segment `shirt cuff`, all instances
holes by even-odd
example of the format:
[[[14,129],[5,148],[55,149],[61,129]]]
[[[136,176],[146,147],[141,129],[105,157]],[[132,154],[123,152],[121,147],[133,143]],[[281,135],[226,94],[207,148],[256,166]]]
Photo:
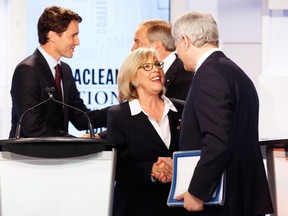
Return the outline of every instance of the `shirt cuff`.
[[[151,179],[152,183],[154,183],[158,180],[156,179],[155,179],[151,174]]]

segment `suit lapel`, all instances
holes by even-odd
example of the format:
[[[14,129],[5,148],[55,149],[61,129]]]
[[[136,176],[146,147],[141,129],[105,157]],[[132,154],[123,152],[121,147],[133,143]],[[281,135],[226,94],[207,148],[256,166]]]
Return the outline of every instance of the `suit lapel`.
[[[175,151],[179,149],[178,147],[180,126],[181,120],[179,113],[174,112],[170,110],[168,114],[169,121],[170,125],[171,137],[170,147],[169,148],[171,152]]]
[[[133,123],[135,123],[135,127],[137,127],[145,136],[149,137],[154,140],[154,141],[162,146],[166,147],[166,146],[159,135],[158,134],[153,126],[146,115],[142,112],[135,116],[134,115],[134,119]],[[139,122],[142,122],[140,125]]]
[[[61,62],[62,76],[62,81],[64,97],[64,101],[65,103],[69,103],[69,87],[68,82],[69,78],[67,76],[68,72],[66,71],[66,67],[63,65],[66,63]]]
[[[49,84],[50,85],[45,87],[49,87],[49,88],[53,86],[55,87],[55,80],[48,64],[44,57],[38,49],[35,50],[34,54],[38,60],[39,69],[39,73],[41,73],[45,78],[45,80],[47,80]]]
[[[165,74],[165,80],[164,85],[166,89],[171,83],[172,83],[175,78],[175,74],[177,71],[179,66],[178,65],[178,59],[176,55],[176,58]]]
[[[140,131],[146,136],[149,137],[155,141],[155,142],[164,147],[167,148],[165,144],[162,140],[161,138],[156,131],[146,115],[142,112],[139,113],[139,114],[132,116],[131,115],[130,107],[129,106],[128,102],[126,103],[120,104],[122,105],[124,109],[123,109],[126,114],[130,120],[131,124]],[[141,124],[138,123],[141,122]]]
[[[41,72],[44,77],[44,78],[47,82],[47,86],[44,87],[54,87],[56,89],[56,86],[55,79],[49,66],[47,62],[44,57],[38,49],[35,51],[35,55],[37,58],[39,63],[40,69]],[[58,97],[58,92],[56,91],[55,91],[53,95],[56,99],[60,97]],[[62,69],[62,66],[61,67]]]
[[[56,86],[55,79],[49,66],[46,60],[39,50],[37,49],[34,53],[34,54],[38,60],[39,70],[44,78],[45,82],[47,82],[45,87],[43,88],[50,87],[48,88],[52,87],[56,88]],[[68,129],[65,123],[66,122],[68,122],[68,114],[67,112],[63,112],[66,114],[63,116],[64,115],[59,114],[59,118],[63,118],[64,117],[63,123],[64,130],[66,130]],[[55,104],[56,107],[57,105],[57,112],[59,112],[63,111],[63,107],[59,104]],[[56,90],[53,95],[56,100],[58,98],[58,94]],[[47,96],[48,98],[48,93]],[[51,102],[54,103],[56,102]],[[64,84],[63,85],[64,87]]]
[[[68,77],[69,71],[67,71],[67,67],[65,67],[65,63],[63,62],[61,62],[62,77],[63,95],[64,103],[71,105],[70,102],[70,101],[74,101],[70,99],[70,93],[71,93],[69,89],[69,80],[72,80]],[[66,106],[64,106],[64,128],[68,128],[68,124],[70,108],[69,108]],[[71,94],[71,97],[73,97],[73,94]],[[73,81],[74,83],[74,80]]]

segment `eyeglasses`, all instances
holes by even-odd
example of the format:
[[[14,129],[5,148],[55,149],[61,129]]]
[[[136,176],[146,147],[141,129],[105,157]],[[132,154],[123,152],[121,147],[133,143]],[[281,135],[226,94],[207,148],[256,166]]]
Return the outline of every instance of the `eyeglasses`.
[[[139,68],[142,68],[146,71],[151,71],[153,69],[153,65],[157,67],[158,69],[162,69],[164,65],[164,62],[162,61],[157,61],[153,63],[146,63],[142,64]]]

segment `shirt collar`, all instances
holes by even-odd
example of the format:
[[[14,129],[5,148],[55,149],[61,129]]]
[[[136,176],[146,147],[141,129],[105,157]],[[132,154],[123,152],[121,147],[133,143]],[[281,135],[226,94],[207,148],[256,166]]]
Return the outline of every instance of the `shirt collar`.
[[[196,67],[195,71],[196,73],[199,68],[208,57],[213,53],[220,50],[219,48],[214,48],[210,49],[203,54],[199,59],[196,65]]]
[[[166,73],[175,60],[176,58],[176,56],[175,52],[170,53],[164,60],[163,59],[164,65],[163,69],[164,73]]]
[[[40,46],[39,45],[38,49],[42,55],[43,55],[49,66],[51,70],[52,71],[53,71],[56,65],[61,63],[60,62],[60,61],[58,62],[51,56]]]
[[[131,111],[131,115],[133,116],[139,114],[141,112],[145,113],[146,114],[142,108],[138,99],[134,99],[130,101],[129,102],[130,109]],[[170,110],[169,109],[175,112],[177,112],[177,110],[173,104],[167,97],[163,95],[161,98],[164,100],[164,104],[165,108],[164,109],[168,108],[166,109]]]

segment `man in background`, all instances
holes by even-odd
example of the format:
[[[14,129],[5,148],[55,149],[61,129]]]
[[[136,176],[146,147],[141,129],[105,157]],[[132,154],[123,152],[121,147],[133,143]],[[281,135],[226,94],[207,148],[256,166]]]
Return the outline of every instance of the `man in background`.
[[[134,43],[131,49],[132,51],[140,47],[150,47],[155,48],[158,54],[159,60],[164,62],[164,66],[163,68],[165,75],[165,79],[164,86],[166,89],[166,93],[165,95],[169,98],[174,98],[178,99],[185,100],[192,82],[193,73],[188,72],[184,69],[182,61],[178,57],[178,55],[174,52],[176,48],[174,40],[171,34],[171,25],[167,22],[163,20],[153,19],[143,21],[138,27],[134,35]]]
[[[107,116],[107,108],[100,110],[91,111],[85,106],[75,83],[70,66],[64,62],[60,61],[61,57],[72,58],[76,46],[80,45],[78,24],[83,20],[78,14],[68,9],[54,6],[45,9],[38,21],[38,38],[40,45],[33,54],[25,59],[16,67],[12,80],[11,94],[12,100],[12,125],[9,137],[11,138],[15,137],[16,128],[22,114],[29,109],[44,101],[48,98],[47,88],[55,87],[54,97],[58,100],[83,111],[87,113],[91,120],[93,127],[102,127],[106,126]],[[83,130],[88,129],[88,120],[84,113],[75,110],[54,102],[50,101],[26,113],[22,120],[20,137],[66,136],[70,136],[68,133],[68,122],[70,122],[79,130]]]

